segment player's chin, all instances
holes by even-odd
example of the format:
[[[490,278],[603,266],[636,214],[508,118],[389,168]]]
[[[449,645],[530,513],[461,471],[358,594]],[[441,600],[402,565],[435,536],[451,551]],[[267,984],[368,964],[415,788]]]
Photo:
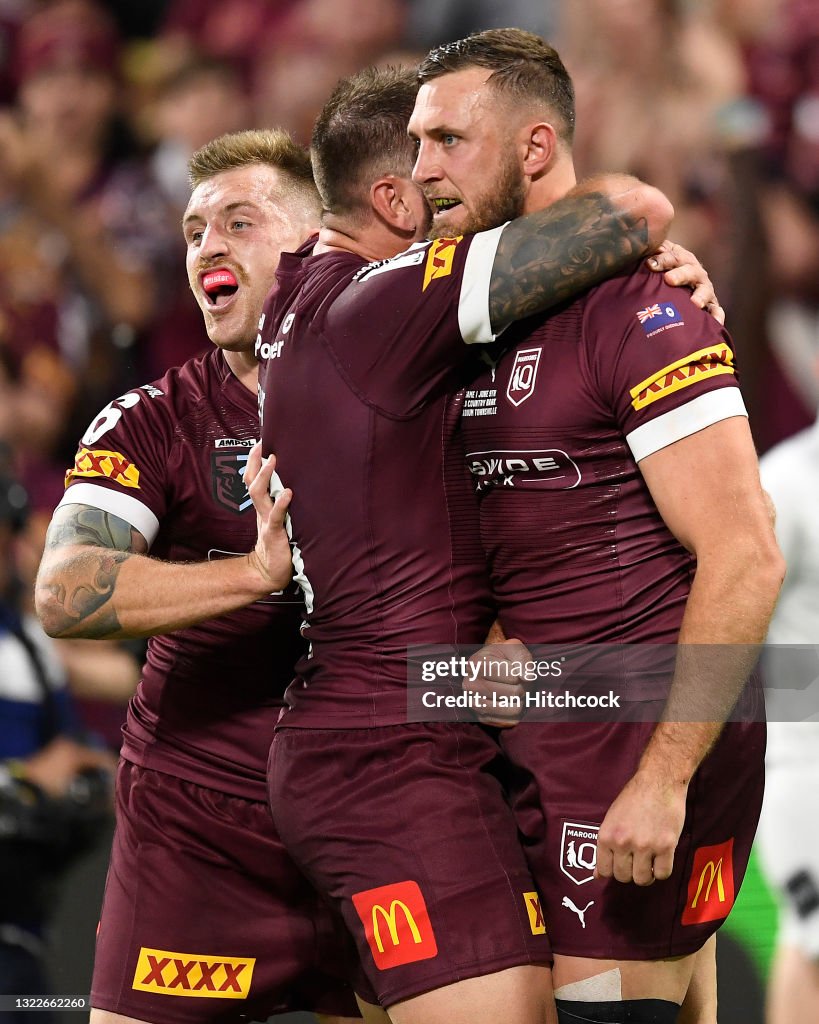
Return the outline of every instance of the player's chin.
[[[252,351],[255,344],[255,334],[252,338],[246,335],[237,335],[231,332],[230,336],[226,334],[218,337],[211,337],[211,341],[221,350],[227,352],[233,352]]]
[[[233,351],[240,350],[243,346],[244,335],[238,330],[235,324],[231,324],[219,319],[207,318],[206,323],[207,333],[212,343],[222,350],[227,351]]]
[[[463,205],[459,205],[445,212],[434,214],[427,236],[432,239],[441,238],[447,238],[468,233],[467,224],[468,217]]]

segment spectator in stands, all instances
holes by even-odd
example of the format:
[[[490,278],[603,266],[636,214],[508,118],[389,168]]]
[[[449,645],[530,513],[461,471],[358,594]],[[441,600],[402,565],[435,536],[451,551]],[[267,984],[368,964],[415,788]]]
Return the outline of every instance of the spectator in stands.
[[[0,815],[4,824],[0,838],[0,993],[39,994],[50,992],[43,964],[47,941],[47,926],[54,907],[54,888],[64,868],[96,839],[98,828],[110,820],[110,794],[115,758],[107,751],[93,747],[78,737],[63,671],[50,640],[27,608],[17,569],[18,539],[26,524],[27,494],[4,463],[0,468]],[[57,1018],[39,1012],[35,1015],[41,1024]],[[4,1012],[2,1020],[22,1018]]]
[[[190,196],[188,161],[194,152],[213,138],[250,127],[249,104],[242,78],[231,63],[207,57],[191,57],[188,61],[166,75],[159,85],[157,98],[153,106],[152,129],[156,144],[150,162],[151,171],[168,207],[168,222],[176,228],[180,222]],[[156,318],[144,336],[140,364],[147,379],[160,378],[169,368],[211,348],[199,311],[192,299],[184,267],[184,246],[181,234],[171,242],[176,257],[164,276]]]
[[[182,66],[189,60],[201,55],[231,62],[238,72],[250,74],[257,61],[260,49],[265,40],[279,33],[291,10],[299,5],[303,0],[225,0],[218,4],[203,3],[199,0],[169,0],[161,32],[160,40],[170,66]]]
[[[772,443],[809,424],[819,401],[819,378],[812,372],[819,321],[819,5],[813,0],[755,0],[753,20],[735,1],[722,0],[744,40],[750,80],[750,94],[759,104],[765,130],[762,149],[764,175],[758,189],[768,248],[768,290],[771,300],[767,324],[771,347],[787,386],[776,393],[769,409],[769,432],[762,440]]]
[[[167,240],[176,234],[176,225],[167,223],[166,209],[144,168],[132,155],[118,117],[118,40],[106,13],[88,0],[60,0],[36,12],[21,27],[15,61],[18,75],[17,109],[0,111],[0,179],[5,185],[0,271],[2,312],[13,326],[11,348],[19,350],[19,338],[29,350],[34,336],[40,349],[54,353],[95,405],[122,377],[121,355],[153,318]]]
[[[679,0],[576,0],[562,9],[563,51],[576,85],[578,126],[575,149],[577,163],[584,173],[611,170],[631,171],[665,191],[675,207],[675,236],[710,266],[720,269],[714,256],[722,227],[717,191],[724,187],[727,172],[722,158],[723,140],[719,133],[721,112],[744,92],[744,75],[740,55],[732,41],[700,12]]]
[[[732,333],[739,341],[744,396],[755,431],[765,424],[761,405],[767,396],[761,375],[766,340],[762,328],[767,293],[763,235],[754,155],[760,128],[746,97],[746,65],[731,22],[715,17],[715,4],[677,0],[576,0],[561,7],[566,42],[562,48],[577,89],[578,129],[575,150],[579,168],[584,174],[600,170],[628,170],[660,187],[675,205],[675,237],[697,254],[711,272],[727,312]],[[753,0],[752,8],[773,0]],[[748,261],[749,250],[758,255]]]
[[[459,39],[474,31],[512,26],[528,30],[549,39],[554,35],[557,21],[557,0],[506,0],[502,4],[492,0],[408,0],[408,41],[425,51],[449,39]]]
[[[365,0],[301,0],[283,21],[278,31],[267,36],[258,54],[253,79],[254,119],[257,124],[275,124],[284,127],[303,143],[309,143],[315,117],[338,80],[377,60],[386,51],[393,50],[402,43],[405,14],[405,0],[381,0],[377,5]]]

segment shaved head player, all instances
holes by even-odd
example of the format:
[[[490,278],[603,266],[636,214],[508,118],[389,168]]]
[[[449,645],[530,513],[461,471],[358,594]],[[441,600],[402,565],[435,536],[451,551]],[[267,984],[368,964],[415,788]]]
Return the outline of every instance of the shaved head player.
[[[674,677],[655,690],[637,722],[524,722],[501,735],[504,752],[519,770],[512,795],[552,943],[559,1022],[675,1024],[691,981],[697,955],[729,913],[747,865],[763,792],[764,711],[748,701],[741,719],[722,727],[747,678],[777,596],[782,570],[736,373],[733,341],[714,319],[685,303],[658,277],[635,265],[548,317],[535,317],[506,333],[503,354],[466,389],[462,422],[467,461],[480,500],[480,533],[504,632],[528,644],[679,644]],[[419,148],[413,175],[435,207],[434,235],[490,230],[504,219],[552,207],[575,185],[571,148],[574,115],[572,83],[555,49],[530,33],[509,29],[477,34],[433,51],[421,64],[419,96],[409,129]],[[626,698],[634,687],[625,673],[606,679]],[[697,1024],[714,1024],[716,1003],[703,1007]]]

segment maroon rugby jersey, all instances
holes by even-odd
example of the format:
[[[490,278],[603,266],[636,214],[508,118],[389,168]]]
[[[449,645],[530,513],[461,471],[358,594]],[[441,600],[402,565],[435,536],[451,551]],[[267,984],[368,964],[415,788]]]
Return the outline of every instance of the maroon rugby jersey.
[[[725,418],[746,414],[737,383],[731,339],[715,320],[692,305],[685,291],[667,286],[660,276],[639,268],[600,285],[547,318],[533,318],[509,329],[503,341],[511,346],[494,369],[483,372],[462,396],[462,428],[468,464],[480,499],[481,532],[504,630],[528,643],[675,642],[695,563],[664,525],[637,465],[643,457]]]
[[[107,406],[83,435],[61,504],[80,503],[103,509],[126,520],[147,538],[153,558],[175,561],[198,561],[251,551],[256,539],[256,517],[241,476],[258,431],[257,398],[231,373],[221,353],[215,349],[168,372],[160,381],[130,391]],[[295,589],[193,627],[151,638],[141,682],[128,710],[122,755],[136,764],[248,798],[266,800],[265,764],[283,693],[303,646],[297,631],[304,608]]]
[[[290,511],[294,560],[308,606],[305,633],[312,647],[286,697],[290,709],[281,720],[287,726],[365,727],[406,721],[407,646],[418,644],[479,643],[494,617],[477,529],[477,511],[456,430],[452,395],[467,352],[465,342],[490,343],[488,283],[500,229],[473,237],[418,243],[392,260],[369,264],[349,252],[312,255],[311,245],[281,258],[276,287],[265,308],[257,348],[263,364],[260,374],[264,452],[276,452],[278,477],[295,492]]]

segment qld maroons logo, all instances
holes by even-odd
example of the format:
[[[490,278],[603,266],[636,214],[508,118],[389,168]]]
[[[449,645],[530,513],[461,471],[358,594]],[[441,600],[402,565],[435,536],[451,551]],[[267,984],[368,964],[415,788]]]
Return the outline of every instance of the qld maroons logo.
[[[211,459],[213,497],[220,505],[234,513],[240,514],[252,505],[243,477],[249,453],[245,450],[212,452]]]
[[[563,826],[560,857],[560,870],[578,886],[593,880],[596,863],[596,853],[599,825],[578,823],[566,821]]]
[[[534,393],[541,354],[541,348],[535,349],[521,349],[516,353],[506,390],[506,398],[513,406],[518,407]]]

